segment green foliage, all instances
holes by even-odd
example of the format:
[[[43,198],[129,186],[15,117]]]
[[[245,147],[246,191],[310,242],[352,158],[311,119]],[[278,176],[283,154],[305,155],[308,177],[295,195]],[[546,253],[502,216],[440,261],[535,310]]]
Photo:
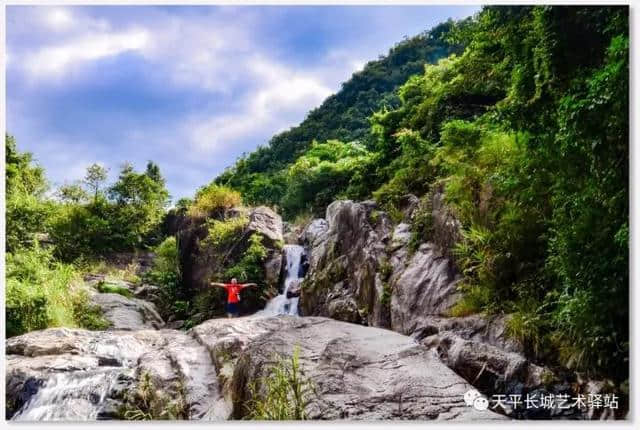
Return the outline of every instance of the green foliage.
[[[43,169],[34,164],[32,154],[26,152],[22,153],[17,150],[15,140],[11,135],[5,135],[6,187],[6,249],[8,253],[25,246],[33,245],[35,233],[44,232],[44,226],[52,211],[52,206],[42,199],[44,192],[48,189]]]
[[[152,245],[159,241],[160,227],[168,197],[168,193],[156,167],[151,169],[151,177],[146,173],[136,173],[129,164],[124,164],[118,179],[108,190],[107,197],[99,192],[100,184],[103,180],[99,178],[98,166],[91,166],[87,176],[92,178],[95,195],[92,201],[87,203],[70,202],[57,205],[48,221],[47,230],[56,245],[56,255],[67,262],[80,258],[89,258],[114,252],[132,250],[136,248]]]
[[[129,298],[133,297],[133,293],[127,288],[121,285],[111,283],[104,281],[99,281],[96,287],[99,292],[103,293],[107,293],[118,294],[123,296]]]
[[[94,198],[94,203],[98,198],[100,189],[105,181],[107,180],[108,174],[108,169],[96,163],[94,163],[88,167],[84,180],[85,183],[91,192]]]
[[[88,201],[89,195],[83,187],[81,183],[68,183],[59,187],[57,191],[57,195],[59,200],[65,203],[76,204],[85,203]]]
[[[275,363],[267,370],[268,374],[259,381],[250,384],[250,398],[244,405],[247,412],[246,418],[256,420],[307,420],[306,409],[313,399],[314,390],[313,383],[305,374],[299,363],[299,350],[296,346],[291,357],[275,356]]]
[[[176,239],[173,235],[164,240],[161,244],[157,245],[154,250],[155,256],[151,269],[145,273],[143,278],[145,282],[160,287],[156,304],[160,313],[164,318],[173,315],[179,318],[185,316],[188,309],[184,309],[180,307],[180,292],[181,276],[179,262],[179,254]]]
[[[233,240],[238,238],[248,223],[248,218],[243,216],[238,217],[233,217],[223,221],[214,219],[207,221],[208,230],[208,234],[205,240],[205,246],[210,246],[216,248],[223,247]]]
[[[31,249],[25,249],[12,253],[7,253],[6,266],[6,336],[13,336],[34,330],[63,326],[67,327],[84,326],[85,321],[78,317],[78,312],[87,302],[86,294],[72,285],[78,280],[78,275],[73,266],[55,261],[51,253],[36,246]]]
[[[267,249],[262,243],[262,235],[255,233],[249,237],[249,245],[239,261],[234,265],[227,268],[224,273],[224,279],[230,279],[235,278],[242,282],[250,280],[253,282],[264,279],[264,271],[263,264],[267,254]]]
[[[357,197],[359,185],[354,185],[362,182],[367,170],[371,163],[369,153],[364,146],[356,143],[344,143],[333,139],[324,143],[314,142],[306,153],[291,164],[287,171],[287,190],[282,199],[282,208],[285,215],[292,216],[309,210],[316,215],[323,215],[325,207],[339,195],[351,195]]]
[[[249,203],[287,206],[285,216],[293,218],[299,212],[311,207],[317,213],[330,195],[337,196],[344,192],[348,195],[360,197],[379,186],[380,182],[370,184],[368,180],[374,180],[365,168],[361,169],[360,178],[337,186],[331,185],[332,191],[317,197],[300,189],[290,194],[286,179],[288,168],[313,145],[312,141],[323,142],[334,140],[345,142],[358,142],[370,148],[373,140],[369,120],[371,113],[385,107],[397,107],[399,100],[396,91],[410,76],[422,72],[425,63],[432,63],[455,52],[461,52],[459,44],[446,42],[443,38],[452,26],[453,22],[447,22],[417,36],[403,40],[390,50],[388,54],[366,64],[363,70],[353,74],[350,80],[344,83],[339,92],[327,98],[321,106],[311,111],[305,120],[299,125],[273,137],[267,146],[262,146],[250,154],[239,159],[234,166],[215,179],[217,183],[229,186],[240,191]],[[319,186],[322,178],[336,174],[334,166],[322,169],[311,183]],[[285,194],[290,195],[283,201]]]
[[[195,200],[189,207],[188,214],[193,217],[207,217],[216,215],[225,210],[242,205],[242,199],[240,193],[227,187],[212,183],[207,186],[199,190],[196,195]]]
[[[74,318],[78,326],[90,330],[104,330],[110,327],[111,323],[104,317],[101,309],[98,305],[90,304],[88,294],[85,290],[78,290],[76,294],[73,297],[73,312]]]
[[[189,419],[189,409],[184,388],[181,383],[176,383],[168,390],[163,390],[157,388],[150,373],[146,371],[139,375],[135,388],[126,394],[125,401],[119,412],[122,419],[129,420],[184,420]]]
[[[19,152],[16,147],[16,143],[13,136],[5,134],[6,190],[7,197],[17,194],[24,194],[33,195],[39,197],[46,191],[47,185],[43,169],[36,165],[35,166],[32,154],[28,152]]]

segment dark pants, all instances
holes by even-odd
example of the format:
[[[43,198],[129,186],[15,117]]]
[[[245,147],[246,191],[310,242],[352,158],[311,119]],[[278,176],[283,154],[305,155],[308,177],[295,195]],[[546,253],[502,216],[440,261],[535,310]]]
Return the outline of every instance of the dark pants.
[[[226,312],[231,315],[236,316],[238,316],[239,312],[239,303],[227,303],[226,308]]]

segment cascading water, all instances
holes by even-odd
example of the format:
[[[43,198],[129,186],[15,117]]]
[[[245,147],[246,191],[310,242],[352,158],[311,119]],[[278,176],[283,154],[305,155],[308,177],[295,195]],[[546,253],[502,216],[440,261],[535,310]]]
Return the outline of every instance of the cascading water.
[[[121,369],[107,368],[96,371],[60,373],[49,378],[44,384],[11,419],[19,421],[66,421],[95,420],[108,394],[117,382],[118,375],[122,373]]]
[[[302,268],[302,260],[305,252],[303,247],[298,245],[289,245],[284,245],[285,261],[285,279],[282,293],[274,297],[268,302],[263,310],[257,313],[262,316],[285,315],[298,315],[298,305],[299,297],[287,297],[287,293],[295,290],[299,285],[303,278],[304,274]]]

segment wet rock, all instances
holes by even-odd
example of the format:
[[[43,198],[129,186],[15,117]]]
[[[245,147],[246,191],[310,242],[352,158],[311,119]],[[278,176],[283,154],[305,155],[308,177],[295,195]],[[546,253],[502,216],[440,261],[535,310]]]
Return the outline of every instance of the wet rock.
[[[219,394],[216,372],[206,348],[184,332],[172,330],[106,331],[91,331],[76,329],[46,329],[7,339],[7,398],[16,399],[7,409],[7,415],[15,420],[59,420],[72,421],[117,418],[126,391],[135,387],[137,379],[143,372],[149,372],[156,388],[171,393],[177,383],[183,387],[191,419],[225,419],[229,415]]]
[[[283,257],[282,253],[278,250],[274,250],[271,254],[265,261],[264,265],[265,271],[265,278],[266,282],[272,286],[276,287],[280,284],[281,274],[283,266]]]

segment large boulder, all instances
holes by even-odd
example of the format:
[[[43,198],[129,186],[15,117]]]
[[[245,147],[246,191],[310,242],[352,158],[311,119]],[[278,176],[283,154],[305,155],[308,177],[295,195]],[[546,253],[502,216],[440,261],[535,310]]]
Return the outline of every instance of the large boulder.
[[[32,332],[7,340],[6,386],[8,402],[6,412],[7,419],[35,421],[42,420],[59,420],[70,421],[120,418],[120,412],[126,392],[135,388],[136,382],[143,372],[150,372],[155,388],[170,392],[177,386],[181,386],[188,408],[188,414],[193,419],[226,419],[230,413],[219,393],[215,369],[210,360],[208,351],[193,338],[180,331],[169,330],[103,331],[58,328]]]
[[[251,384],[256,384],[259,393],[261,380],[269,374],[270,367],[282,359],[287,360],[297,349],[301,371],[315,389],[309,396],[306,411],[310,419],[405,419],[474,420],[503,419],[491,411],[478,411],[466,405],[462,395],[472,387],[441,363],[434,354],[408,337],[386,330],[345,323],[325,318],[280,316],[268,318],[240,318],[232,320],[210,320],[192,329],[194,336],[209,349],[218,369],[225,375],[223,392],[233,407],[234,418],[242,418],[247,414],[246,403],[252,396]]]
[[[264,242],[270,242],[272,245],[283,242],[283,223],[281,217],[271,209],[264,206],[253,208],[253,210],[249,213],[249,223],[247,227],[247,231],[257,233],[263,236],[267,240]]]
[[[431,242],[423,243],[412,255],[405,255],[400,260],[397,255],[393,256],[397,264],[393,266],[393,272],[389,280],[391,291],[391,329],[402,333],[410,334],[425,325],[424,319],[434,315],[446,315],[448,311],[458,300],[457,283],[460,278],[451,261],[443,256],[439,248]],[[397,250],[396,254],[406,254],[406,250],[402,248]]]
[[[385,258],[385,246],[390,237],[392,227],[389,218],[384,212],[377,210],[377,205],[371,201],[357,203],[349,200],[333,202],[326,210],[326,220],[315,220],[303,231],[302,242],[308,248],[309,260],[309,271],[302,288],[300,307],[303,314],[325,316],[345,321],[365,323],[378,326],[388,326],[388,304],[382,300],[383,284],[378,273],[380,267]]]
[[[128,298],[122,295],[113,293],[95,293],[90,296],[90,301],[101,309],[105,319],[109,321],[113,330],[137,330],[151,328],[159,329],[165,325],[163,320],[152,303],[136,298]]]
[[[426,242],[413,249],[411,244],[412,234],[409,223],[403,223],[393,226],[388,215],[379,209],[374,201],[358,202],[347,201],[335,201],[327,208],[326,219],[318,219],[311,222],[301,235],[301,241],[308,250],[310,257],[310,270],[303,287],[300,305],[304,315],[326,316],[350,322],[359,322],[374,326],[387,327],[405,334],[410,334],[422,326],[421,318],[436,315],[446,315],[459,298],[457,287],[460,278],[452,261],[442,247],[432,242]],[[451,228],[451,222],[439,199],[437,208],[441,221],[446,228]],[[417,203],[414,196],[407,196],[406,217],[411,216],[416,210]]]
[[[308,392],[306,411],[311,419],[407,419],[472,420],[504,418],[490,411],[477,411],[465,404],[463,394],[473,387],[449,369],[428,349],[409,337],[385,330],[316,317],[307,318],[279,316],[266,318],[254,317],[210,320],[186,332],[173,330],[93,331],[59,328],[37,331],[8,339],[6,344],[7,362],[7,418],[15,420],[61,420],[68,421],[121,418],[122,408],[128,393],[136,389],[141,375],[148,374],[155,389],[169,393],[171,399],[182,396],[189,419],[214,420],[246,417],[253,384],[261,392],[261,382],[270,372],[270,367],[281,359],[287,360],[297,349],[304,378],[315,390]]]

